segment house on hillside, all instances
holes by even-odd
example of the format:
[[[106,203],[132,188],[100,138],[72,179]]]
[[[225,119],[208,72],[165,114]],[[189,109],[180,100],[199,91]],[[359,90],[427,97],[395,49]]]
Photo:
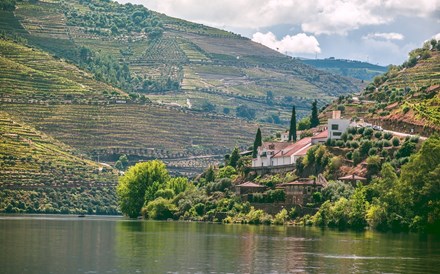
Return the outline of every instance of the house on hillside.
[[[341,111],[333,111],[332,114],[332,119],[328,119],[328,138],[331,139],[341,139],[341,135],[345,132],[346,132],[350,124],[350,120],[348,119],[342,119],[341,116]]]
[[[285,193],[285,202],[289,204],[301,205],[305,205],[308,203],[313,202],[312,197],[313,199],[313,193],[321,191],[327,184],[327,182],[323,176],[319,174],[318,178],[308,179],[310,178],[304,178],[296,180],[297,181],[286,183],[279,186],[284,189]]]
[[[251,182],[245,182],[245,183],[238,185],[235,186],[236,194],[239,195],[243,195],[257,193],[261,193],[265,191],[266,190],[266,186],[261,185]]]
[[[291,165],[295,164],[298,158],[305,155],[308,149],[311,145],[311,138],[307,137],[300,140],[294,143],[288,142],[265,142],[258,149],[257,158],[252,159],[252,167],[256,168],[263,167],[273,167],[280,166]]]
[[[313,145],[318,144],[322,144],[326,142],[328,138],[328,131],[327,129],[323,131],[314,136],[311,137],[312,146]]]

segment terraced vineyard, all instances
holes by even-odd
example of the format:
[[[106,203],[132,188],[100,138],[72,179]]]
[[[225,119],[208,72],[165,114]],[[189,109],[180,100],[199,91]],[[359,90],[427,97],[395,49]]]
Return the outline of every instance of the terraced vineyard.
[[[0,211],[7,212],[70,213],[102,213],[113,214],[117,213],[114,187],[117,179],[113,169],[106,168],[86,159],[75,150],[26,124],[18,121],[12,116],[0,110]]]
[[[74,55],[83,45],[95,52],[111,55],[128,63],[134,80],[132,84],[135,90],[149,95],[153,94],[156,101],[181,104],[191,97],[191,91],[199,87],[201,99],[219,105],[215,112],[222,113],[225,106],[233,111],[244,102],[231,100],[225,105],[223,93],[246,97],[249,107],[258,107],[256,119],[263,121],[272,114],[274,108],[271,104],[255,102],[252,96],[264,96],[269,92],[274,93],[276,102],[283,103],[287,97],[290,107],[279,109],[281,117],[289,117],[289,110],[292,104],[299,106],[299,114],[305,116],[306,112],[301,113],[301,107],[308,108],[314,98],[321,98],[320,106],[341,94],[357,91],[360,81],[350,80],[313,69],[299,62],[235,34],[159,14],[145,9],[133,8],[112,2],[95,1],[40,1],[36,3],[20,3],[15,13],[17,18],[29,33],[25,35],[30,43],[74,62],[78,59]],[[124,27],[120,21],[131,20],[136,12],[149,15],[138,26]],[[143,29],[142,25],[155,24],[150,22],[159,22],[163,33],[160,39],[150,39],[152,28]],[[168,91],[179,91],[181,95],[177,101],[169,100]],[[119,26],[119,31],[112,33],[110,29],[111,24]],[[217,95],[204,91],[207,89],[218,89]],[[92,30],[91,23],[93,18],[100,18]],[[211,70],[210,74],[198,73],[197,70]],[[218,70],[228,70],[228,78]],[[46,46],[42,38],[49,40]],[[288,118],[281,121],[287,124]],[[194,104],[199,109],[200,104]]]
[[[126,97],[125,93],[108,85],[95,81],[91,75],[64,61],[58,60],[46,53],[38,50],[15,43],[9,40],[0,40],[0,68],[2,72],[0,75],[0,84],[2,88],[1,96],[3,100],[10,99],[24,99],[34,101],[40,101],[58,103],[67,101],[76,103],[94,101],[110,100],[111,97]]]

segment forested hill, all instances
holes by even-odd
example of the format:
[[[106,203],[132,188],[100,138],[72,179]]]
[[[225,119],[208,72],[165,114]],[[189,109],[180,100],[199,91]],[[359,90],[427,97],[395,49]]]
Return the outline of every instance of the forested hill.
[[[325,59],[300,59],[300,61],[313,67],[343,76],[356,78],[357,79],[367,81],[372,81],[374,77],[375,77],[384,73],[387,72],[387,67],[376,65],[370,63],[353,60],[340,59],[330,58]]]

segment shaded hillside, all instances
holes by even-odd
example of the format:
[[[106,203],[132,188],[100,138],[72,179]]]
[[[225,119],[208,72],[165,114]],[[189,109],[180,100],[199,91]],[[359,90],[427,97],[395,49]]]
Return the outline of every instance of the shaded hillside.
[[[315,68],[333,73],[347,77],[350,77],[366,81],[372,81],[374,77],[387,72],[387,68],[385,67],[364,62],[352,60],[339,59],[331,58],[325,59],[300,59],[300,61]]]
[[[55,213],[88,213],[113,214],[117,213],[115,191],[114,187],[117,181],[117,177],[114,170],[87,160],[75,150],[26,124],[0,110],[0,212]]]
[[[236,114],[237,107],[243,105],[259,112],[246,118],[272,122],[271,118],[275,115],[283,122],[289,121],[289,110],[292,104],[299,106],[299,115],[304,115],[304,110],[308,110],[312,99],[319,98],[321,105],[341,94],[357,91],[357,84],[347,79],[313,69],[250,40],[231,33],[159,14],[136,5],[122,5],[112,2],[92,0],[94,1],[40,1],[35,4],[25,2],[19,3],[15,13],[15,17],[5,16],[2,23],[8,25],[7,32],[16,32],[26,38],[29,44],[35,45],[60,57],[66,58],[88,70],[99,79],[121,88],[127,92],[136,92],[145,94],[153,100],[186,106],[189,99],[193,108],[212,112]],[[97,60],[106,60],[112,67],[117,59],[119,66],[126,68],[124,77],[116,70],[103,71]],[[280,113],[272,111],[275,104]],[[204,108],[208,103],[215,108]]]

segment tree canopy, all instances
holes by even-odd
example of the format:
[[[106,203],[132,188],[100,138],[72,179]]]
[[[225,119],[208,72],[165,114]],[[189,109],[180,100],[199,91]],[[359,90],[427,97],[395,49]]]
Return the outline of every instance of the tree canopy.
[[[143,206],[151,200],[151,194],[157,186],[165,183],[169,178],[168,172],[164,163],[157,160],[146,162],[138,163],[130,168],[128,170],[119,180],[117,188],[117,194],[119,201],[119,205],[122,212],[132,218],[138,217]]]

